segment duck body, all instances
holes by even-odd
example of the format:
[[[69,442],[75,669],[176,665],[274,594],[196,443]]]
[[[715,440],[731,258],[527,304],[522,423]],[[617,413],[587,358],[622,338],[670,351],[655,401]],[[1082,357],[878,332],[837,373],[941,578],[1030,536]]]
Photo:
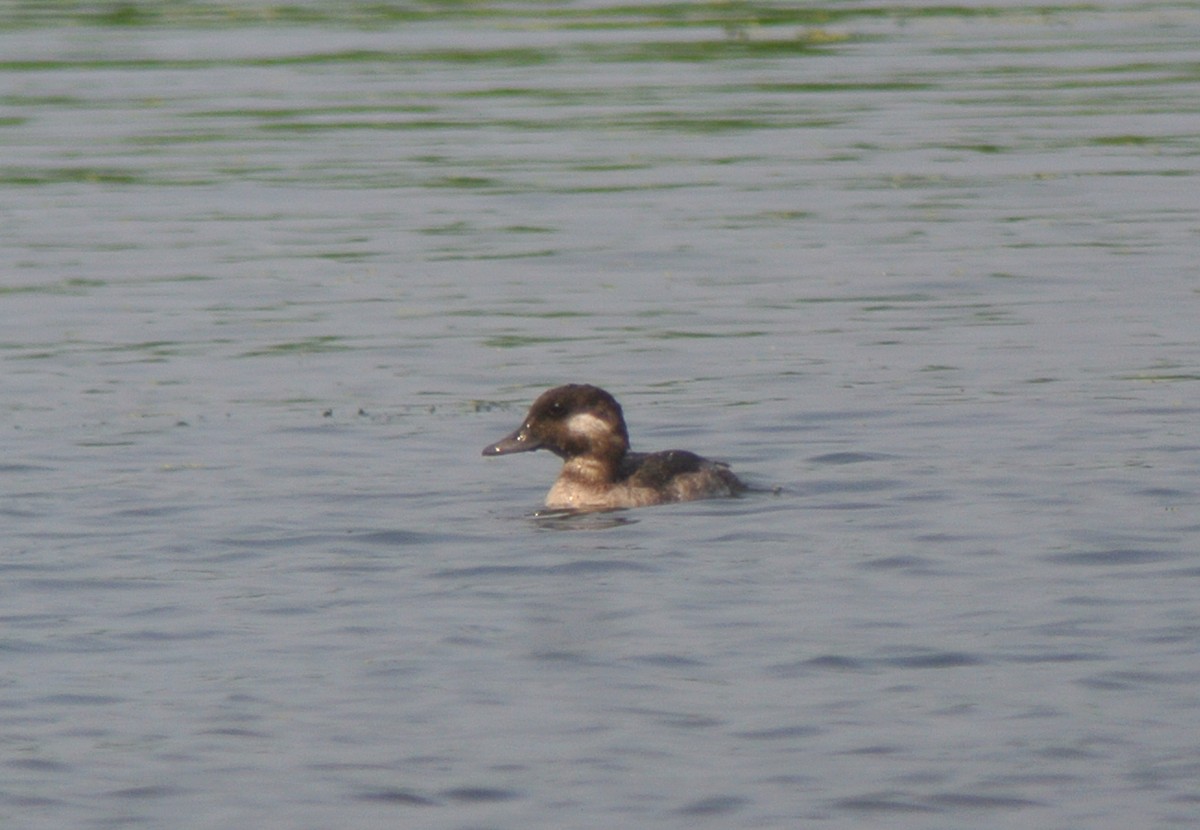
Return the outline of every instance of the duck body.
[[[621,408],[613,396],[601,388],[584,384],[571,384],[547,390],[534,402],[519,429],[483,450],[485,457],[548,449],[563,459],[563,468],[544,500],[547,508],[584,511],[619,509],[736,495],[747,489],[726,465],[683,450],[644,453],[630,452],[628,433]]]

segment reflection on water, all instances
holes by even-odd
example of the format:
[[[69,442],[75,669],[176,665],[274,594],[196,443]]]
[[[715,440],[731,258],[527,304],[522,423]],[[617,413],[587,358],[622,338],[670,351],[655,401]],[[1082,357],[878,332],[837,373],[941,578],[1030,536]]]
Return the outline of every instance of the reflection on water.
[[[5,193],[2,360],[5,684],[0,685],[4,826],[344,826],[349,803],[355,827],[564,827],[660,826],[857,824],[874,815],[920,827],[1194,825],[1197,476],[1196,193],[1200,12],[1179,3],[882,7],[760,3],[65,3],[0,8],[0,189]],[[742,498],[582,516],[538,510],[547,478],[532,468],[499,480],[477,454],[542,389],[565,382],[597,382],[627,401],[638,440],[724,457],[761,490]]]
[[[637,523],[635,515],[626,511],[588,512],[583,513],[569,510],[539,510],[532,514],[532,520],[539,529],[552,530],[603,530]]]

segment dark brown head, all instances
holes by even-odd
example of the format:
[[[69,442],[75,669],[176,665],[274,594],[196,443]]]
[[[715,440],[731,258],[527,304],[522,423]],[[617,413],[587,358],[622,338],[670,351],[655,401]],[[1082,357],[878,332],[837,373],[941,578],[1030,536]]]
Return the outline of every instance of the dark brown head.
[[[591,455],[616,463],[624,456],[629,446],[627,430],[619,404],[609,393],[595,386],[572,384],[550,389],[536,399],[521,426],[511,434],[482,450],[485,456],[502,455],[546,448],[565,459]]]

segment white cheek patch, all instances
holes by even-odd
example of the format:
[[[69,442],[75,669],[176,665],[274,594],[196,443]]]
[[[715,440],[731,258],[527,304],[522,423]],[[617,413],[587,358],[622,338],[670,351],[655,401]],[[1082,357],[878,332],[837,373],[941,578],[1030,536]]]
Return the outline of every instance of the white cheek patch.
[[[568,432],[575,435],[585,436],[591,438],[598,438],[611,434],[611,427],[607,422],[592,414],[584,412],[573,415],[567,420],[565,425]]]

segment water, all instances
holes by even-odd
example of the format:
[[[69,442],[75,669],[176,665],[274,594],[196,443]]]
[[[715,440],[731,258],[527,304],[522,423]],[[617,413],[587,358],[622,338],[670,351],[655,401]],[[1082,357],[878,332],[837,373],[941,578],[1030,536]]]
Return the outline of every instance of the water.
[[[3,378],[0,821],[5,827],[356,828],[864,827],[1193,827],[1200,816],[1200,633],[1197,186],[1200,13],[1185,3],[795,8],[769,4],[595,4],[541,5],[8,4],[0,14]],[[775,493],[564,521],[532,517],[556,471],[552,457],[480,458],[544,387],[571,380],[604,384],[623,401],[637,448],[685,447],[728,460],[747,480]]]

